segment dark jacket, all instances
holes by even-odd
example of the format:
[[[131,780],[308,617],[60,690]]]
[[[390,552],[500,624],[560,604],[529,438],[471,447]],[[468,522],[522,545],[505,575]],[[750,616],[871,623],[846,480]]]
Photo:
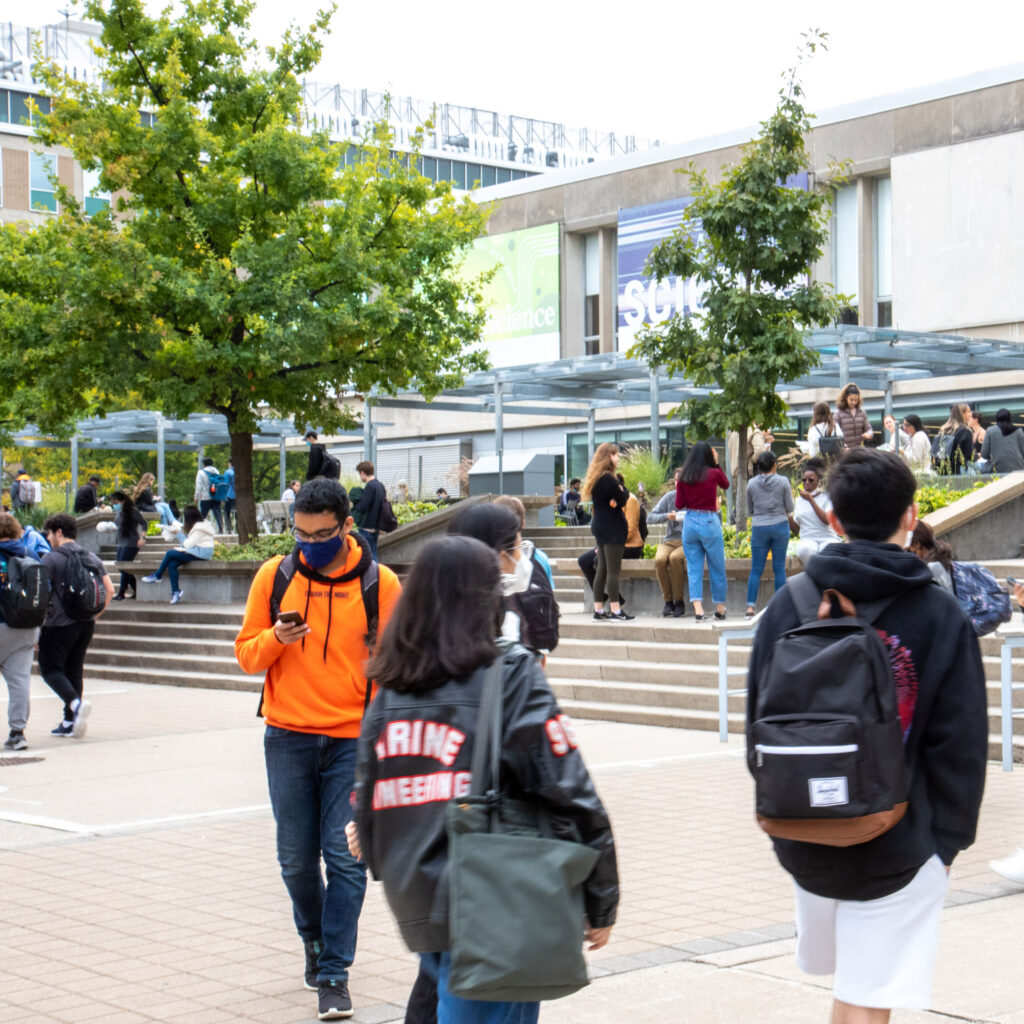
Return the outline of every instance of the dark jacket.
[[[121,546],[138,547],[140,536],[146,536],[147,523],[136,506],[126,515],[123,506],[118,512],[115,518],[117,544]]]
[[[972,461],[974,453],[974,435],[969,427],[963,426],[957,428],[953,435],[953,447],[949,457],[950,464],[949,469],[954,473],[962,472]],[[937,437],[949,436],[941,434]]]
[[[95,487],[90,482],[78,488],[76,492],[73,508],[74,514],[78,515],[86,513],[96,508],[99,504],[98,497]]]
[[[624,508],[629,496],[628,492],[611,473],[604,473],[594,484],[591,496],[592,504],[592,514],[591,531],[599,545],[608,544],[620,544],[625,545],[628,534],[628,528],[625,517]],[[610,506],[612,499],[617,503],[615,509]]]
[[[43,564],[47,567],[50,585],[50,595],[43,627],[58,627],[71,625],[77,622],[66,613],[62,600],[63,590],[63,580],[71,550],[82,551],[84,559],[102,572],[104,577],[108,576],[106,569],[98,556],[79,547],[76,542],[71,541],[63,544],[44,555],[42,559]]]
[[[154,496],[152,489],[147,486],[134,500],[135,507],[140,512],[157,512]]]
[[[311,480],[319,476],[325,475],[324,472],[326,461],[326,445],[318,443],[312,443],[310,447],[306,479]]]
[[[372,531],[377,531],[383,504],[386,499],[386,490],[383,484],[375,477],[365,482],[362,493],[353,509],[354,518],[358,512],[357,520],[361,528]]]
[[[436,795],[417,792],[423,778],[453,786],[455,795],[468,794],[473,740],[485,670],[479,670],[465,682],[450,681],[433,690],[412,694],[381,691],[365,719],[359,745],[356,820],[364,857],[374,877],[383,881],[386,896],[408,948],[417,952],[437,952],[449,948],[448,911],[442,879],[447,866],[446,793],[439,785]],[[614,843],[609,820],[573,739],[570,723],[562,714],[535,657],[517,644],[504,652],[504,717],[501,780],[503,792],[516,799],[527,795],[575,823],[583,840],[602,854],[585,886],[585,909],[592,926],[613,925],[618,901],[618,881]],[[403,722],[407,736],[428,735],[418,723],[435,723],[440,731],[431,733],[441,741],[431,754],[388,753],[386,725]]]
[[[772,840],[780,863],[805,890],[830,899],[869,900],[891,894],[906,885],[921,866],[936,852],[946,866],[974,841],[984,784],[988,749],[988,715],[984,672],[978,643],[968,619],[952,594],[933,584],[929,568],[914,555],[893,545],[857,541],[830,545],[808,562],[806,572],[821,587],[833,587],[857,604],[899,595],[874,623],[890,653],[905,736],[904,751],[910,778],[909,809],[896,827],[867,843],[842,848],[784,840]],[[778,635],[800,623],[785,587],[773,597],[758,628],[748,669],[748,751],[752,714],[769,650]]]

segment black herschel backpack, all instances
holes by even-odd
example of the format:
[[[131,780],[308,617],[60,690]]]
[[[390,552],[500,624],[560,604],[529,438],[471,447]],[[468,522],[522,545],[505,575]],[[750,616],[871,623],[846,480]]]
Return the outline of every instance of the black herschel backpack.
[[[774,837],[835,846],[848,846],[867,842],[891,828],[903,817],[907,806],[908,782],[893,674],[887,650],[872,624],[896,597],[855,607],[849,599],[833,590],[821,592],[806,573],[788,580],[787,587],[802,624],[778,636],[768,657],[753,713],[747,756],[755,781],[756,813],[761,828]]]

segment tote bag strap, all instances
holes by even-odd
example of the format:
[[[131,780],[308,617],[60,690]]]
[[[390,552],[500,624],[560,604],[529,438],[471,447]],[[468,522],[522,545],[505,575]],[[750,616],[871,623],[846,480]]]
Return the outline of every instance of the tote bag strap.
[[[483,683],[471,763],[471,783],[470,796],[477,797],[494,794],[499,788],[503,708],[502,676],[503,670],[503,658],[500,654],[486,671]]]

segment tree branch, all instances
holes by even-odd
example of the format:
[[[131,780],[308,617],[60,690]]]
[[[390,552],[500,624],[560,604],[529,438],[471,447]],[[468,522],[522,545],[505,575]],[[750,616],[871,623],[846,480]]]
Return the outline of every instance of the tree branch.
[[[166,100],[162,92],[151,79],[147,70],[139,55],[130,41],[125,43],[139,69],[145,83],[158,106],[166,106]],[[122,13],[118,12],[118,21],[127,41],[128,33]]]
[[[309,296],[311,300],[315,300],[321,293],[333,287],[342,285],[343,281],[333,281],[325,285],[310,291]]]

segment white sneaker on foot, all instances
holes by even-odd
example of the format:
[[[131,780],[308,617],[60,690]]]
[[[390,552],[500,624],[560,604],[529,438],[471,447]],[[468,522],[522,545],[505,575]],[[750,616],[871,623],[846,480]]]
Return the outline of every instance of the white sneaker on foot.
[[[175,605],[181,601],[183,597],[183,591],[177,590],[172,593],[170,604]]]
[[[86,700],[81,700],[73,720],[72,729],[72,736],[77,739],[83,738],[87,729],[87,720],[88,716],[91,711],[91,703]]]
[[[1014,882],[1024,884],[1024,849],[1019,849],[1004,859],[990,861],[989,866],[993,871]]]
[[[157,583],[161,581],[156,575],[151,574],[142,578],[142,582],[147,584],[152,583]]]

